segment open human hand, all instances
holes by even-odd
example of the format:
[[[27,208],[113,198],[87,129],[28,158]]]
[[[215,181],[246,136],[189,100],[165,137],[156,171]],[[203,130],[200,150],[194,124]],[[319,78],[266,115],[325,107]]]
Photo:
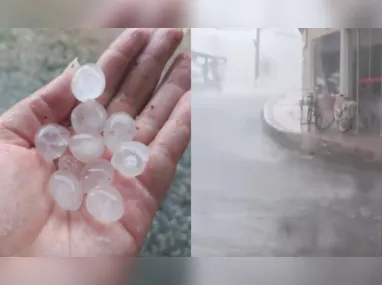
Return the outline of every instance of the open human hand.
[[[150,146],[150,156],[144,173],[137,177],[128,179],[118,175],[115,182],[124,199],[125,213],[120,221],[109,224],[100,224],[93,220],[83,207],[78,212],[67,212],[57,206],[46,188],[49,177],[55,169],[54,165],[44,161],[34,147],[34,136],[41,126],[50,123],[57,123],[67,126],[71,112],[78,103],[72,94],[70,88],[71,79],[79,65],[77,61],[73,61],[64,72],[51,82],[10,109],[0,117],[0,231],[0,256],[73,256],[77,257],[122,256],[136,256],[141,248],[159,204],[168,190],[178,162],[190,139],[190,56],[186,53],[179,54],[161,84],[156,88],[166,63],[174,53],[183,36],[182,29],[158,29],[153,34],[151,29],[128,29],[118,37],[100,57],[98,63],[106,77],[106,89],[98,101],[106,107],[109,114],[122,111],[126,112],[136,119],[138,131],[135,140]]]

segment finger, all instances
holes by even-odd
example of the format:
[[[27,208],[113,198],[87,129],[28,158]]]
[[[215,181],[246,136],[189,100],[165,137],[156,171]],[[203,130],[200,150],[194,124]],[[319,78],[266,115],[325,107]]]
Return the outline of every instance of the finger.
[[[76,103],[76,99],[71,95],[70,84],[72,76],[79,66],[77,59],[75,59],[62,74],[27,98],[21,101],[3,114],[0,118],[0,140],[4,142],[19,145],[25,147],[30,147],[34,145],[34,137],[39,128],[48,123],[60,123],[68,118]]]
[[[121,222],[125,229],[130,233],[134,240],[137,251],[142,246],[153,219],[160,203],[169,187],[176,168],[177,163],[188,144],[190,137],[190,91],[181,98],[169,119],[158,135],[155,141],[151,144],[150,159],[146,168],[145,172],[136,179],[126,179],[118,174],[116,176],[115,185],[119,190],[124,200],[125,206],[125,212]],[[149,190],[156,189],[155,192]]]
[[[148,189],[156,189],[156,192],[151,194],[159,201],[161,201],[168,189],[176,169],[177,164],[190,141],[191,129],[190,93],[191,92],[187,92],[179,101],[167,122],[159,132],[154,140],[150,145],[150,157],[146,167],[144,173],[138,177],[142,184]]]
[[[126,77],[119,90],[116,96],[110,103],[108,110],[109,113],[121,112],[121,111],[129,113],[131,116],[135,117],[144,107],[152,95],[157,85],[164,67],[166,63],[171,57],[182,40],[183,32],[181,29],[158,29],[153,35],[145,50],[140,54],[136,61],[135,65]]]
[[[134,140],[139,141],[147,145],[154,139],[158,132],[166,122],[177,103],[180,99],[191,87],[191,63],[189,54],[182,53],[175,60],[165,77],[163,82],[154,96],[149,102],[144,109],[137,120],[137,127],[138,131]]]
[[[105,90],[101,97],[96,100],[104,105],[108,104],[117,91],[118,88],[126,74],[138,55],[140,54],[147,44],[151,34],[151,29],[126,29],[110,46],[101,56],[98,61],[98,64],[104,72],[106,79],[106,83]]]
[[[115,185],[119,190],[124,199],[125,205],[125,213],[121,222],[134,239],[138,249],[141,247],[150,228],[153,219],[160,203],[168,189],[176,169],[177,163],[188,144],[190,137],[190,91],[181,98],[164,127],[162,128],[154,142],[151,145],[150,158],[147,166],[145,172],[136,179],[125,179],[120,175],[116,175]],[[154,189],[157,191],[150,191]]]

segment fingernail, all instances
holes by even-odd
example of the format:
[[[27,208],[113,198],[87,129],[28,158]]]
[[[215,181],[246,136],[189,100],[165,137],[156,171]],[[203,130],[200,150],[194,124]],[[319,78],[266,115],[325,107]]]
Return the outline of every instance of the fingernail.
[[[77,57],[72,61],[70,62],[66,69],[77,69],[81,66],[80,65],[78,61],[78,59]]]

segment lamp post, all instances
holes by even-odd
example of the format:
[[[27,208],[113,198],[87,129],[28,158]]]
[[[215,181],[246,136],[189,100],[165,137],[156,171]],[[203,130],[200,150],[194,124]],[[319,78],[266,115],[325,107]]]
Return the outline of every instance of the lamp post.
[[[259,77],[260,73],[260,40],[261,30],[262,29],[258,28],[256,30],[256,38],[254,39],[255,49],[255,79],[256,81]]]

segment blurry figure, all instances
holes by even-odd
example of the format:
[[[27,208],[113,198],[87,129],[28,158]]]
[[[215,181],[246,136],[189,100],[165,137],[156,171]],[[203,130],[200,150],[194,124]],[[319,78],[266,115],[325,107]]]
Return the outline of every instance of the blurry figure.
[[[108,1],[92,0],[77,0],[56,1],[34,0],[22,0],[17,2],[7,1],[0,2],[0,19],[4,26],[26,26],[31,28],[45,26],[53,27],[100,28],[109,28],[148,27],[153,28],[170,27],[187,27],[187,10],[182,0],[112,0]]]
[[[381,95],[373,93],[369,88],[367,88],[366,84],[362,84],[360,88],[359,105],[359,114],[362,126],[364,131],[373,132],[379,132],[379,96]]]
[[[115,0],[102,2],[94,8],[93,12],[89,16],[84,24],[85,27],[92,27],[113,28],[117,27],[122,28],[138,28],[136,27],[147,28],[180,27],[187,26],[186,14],[184,10],[184,6],[182,0],[147,0],[143,1],[137,0]]]

